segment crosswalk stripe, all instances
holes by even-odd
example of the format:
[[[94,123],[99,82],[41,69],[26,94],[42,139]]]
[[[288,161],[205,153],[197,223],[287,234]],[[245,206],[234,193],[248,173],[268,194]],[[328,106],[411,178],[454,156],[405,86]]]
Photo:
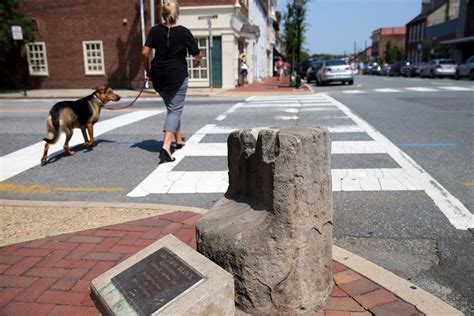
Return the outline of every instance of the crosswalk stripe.
[[[389,88],[384,88],[380,89],[374,89],[374,91],[385,93],[388,93],[401,92],[401,90]]]
[[[148,178],[127,195],[130,197],[141,197],[151,194],[159,194],[180,193],[184,194],[207,193],[222,193],[226,191],[228,186],[228,171],[161,171],[157,169],[153,178]],[[418,181],[405,173],[403,169],[398,168],[376,169],[332,169],[332,191],[337,192],[341,191],[350,192],[373,191],[411,191],[422,190],[425,188]]]
[[[440,86],[439,88],[447,90],[456,91],[474,91],[474,89],[467,87],[451,86]]]
[[[40,163],[40,159],[44,148],[44,142],[39,142],[32,145],[9,154],[0,157],[0,181],[4,181],[27,170],[36,166]],[[140,111],[124,114],[95,124],[94,129],[94,135],[95,137],[108,132],[116,128],[124,126],[164,112],[164,110],[159,110],[155,111]],[[63,152],[64,135],[63,134],[55,145],[50,146],[50,158],[56,154]],[[82,144],[84,140],[81,133],[76,132],[73,136],[70,142],[70,147]]]
[[[344,92],[342,93],[351,94],[362,94],[367,92],[360,90],[345,90],[341,92]]]
[[[386,151],[381,144],[374,141],[332,141],[331,154],[371,154],[386,153]],[[185,147],[181,151],[185,153],[186,156],[227,156],[227,143],[189,143],[189,140]]]
[[[439,90],[431,88],[421,87],[409,87],[405,89],[412,91],[425,92],[432,92],[439,91]]]

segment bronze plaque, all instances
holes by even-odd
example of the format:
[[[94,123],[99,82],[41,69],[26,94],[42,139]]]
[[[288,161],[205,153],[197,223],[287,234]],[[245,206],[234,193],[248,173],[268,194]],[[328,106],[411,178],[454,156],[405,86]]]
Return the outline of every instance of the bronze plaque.
[[[164,306],[175,298],[201,281],[205,279],[202,275],[168,249],[164,247],[153,253],[112,278],[112,282],[124,296],[128,303],[136,310],[139,315],[150,315]]]

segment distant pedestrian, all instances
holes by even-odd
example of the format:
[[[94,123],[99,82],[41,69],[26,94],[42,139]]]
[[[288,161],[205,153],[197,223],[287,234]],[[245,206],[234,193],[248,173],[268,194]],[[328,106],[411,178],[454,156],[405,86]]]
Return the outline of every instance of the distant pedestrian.
[[[145,68],[147,77],[152,80],[154,88],[162,97],[167,108],[167,114],[163,129],[163,144],[160,153],[160,162],[170,161],[174,161],[171,150],[171,144],[174,136],[176,143],[176,149],[180,149],[186,143],[181,135],[181,115],[183,110],[185,98],[188,86],[188,70],[186,58],[187,53],[194,56],[194,67],[199,67],[202,57],[196,41],[191,32],[185,27],[177,24],[179,13],[179,7],[178,3],[174,1],[166,0],[162,7],[162,15],[165,23],[152,27],[148,35],[144,46],[141,53],[142,62]],[[155,56],[150,66],[150,56],[152,49],[155,49]]]
[[[281,57],[279,57],[276,64],[277,71],[279,78],[278,76],[278,80],[282,81],[284,76],[284,63]]]
[[[244,53],[240,55],[241,61],[240,73],[242,78],[242,84],[244,87],[247,86],[248,82],[248,74],[249,68],[247,64],[247,57],[245,53]]]

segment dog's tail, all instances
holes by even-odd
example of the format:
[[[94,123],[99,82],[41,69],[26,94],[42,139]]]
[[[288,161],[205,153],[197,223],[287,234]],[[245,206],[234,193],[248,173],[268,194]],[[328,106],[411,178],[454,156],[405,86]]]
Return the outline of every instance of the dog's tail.
[[[42,139],[49,144],[53,144],[57,142],[58,139],[60,134],[59,127],[60,123],[59,122],[60,111],[57,109],[53,108],[50,112],[48,116],[47,123],[47,127],[48,135],[46,138]]]

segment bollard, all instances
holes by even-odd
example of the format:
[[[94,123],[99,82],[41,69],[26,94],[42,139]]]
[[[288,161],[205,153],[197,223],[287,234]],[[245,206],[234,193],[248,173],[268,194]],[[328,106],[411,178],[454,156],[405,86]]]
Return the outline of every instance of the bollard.
[[[322,127],[295,127],[276,129],[253,129],[234,131],[228,138],[229,187],[225,195],[197,224],[197,250],[234,275],[237,307],[250,314],[293,314],[310,315],[328,301],[332,288],[332,189],[330,163],[330,142],[328,129]]]

